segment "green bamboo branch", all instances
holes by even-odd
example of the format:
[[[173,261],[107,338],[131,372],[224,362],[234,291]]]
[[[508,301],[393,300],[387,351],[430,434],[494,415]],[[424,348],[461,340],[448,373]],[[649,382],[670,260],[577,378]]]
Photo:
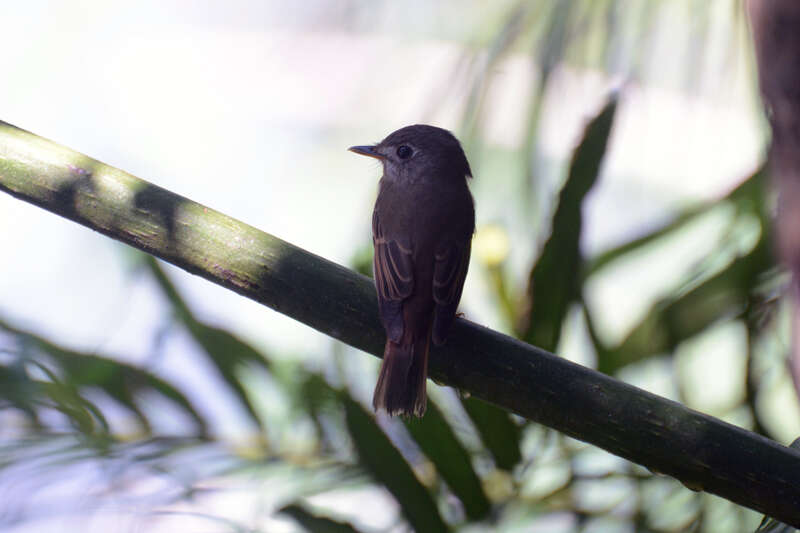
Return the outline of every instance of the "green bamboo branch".
[[[378,356],[383,352],[384,334],[378,319],[374,286],[367,278],[199,204],[30,133],[0,122],[0,190],[39,206],[162,259],[270,307],[354,347]],[[458,320],[446,345],[431,352],[430,371],[432,378],[651,469],[677,478],[692,490],[705,490],[800,527],[800,453],[758,435],[697,412],[468,321]]]

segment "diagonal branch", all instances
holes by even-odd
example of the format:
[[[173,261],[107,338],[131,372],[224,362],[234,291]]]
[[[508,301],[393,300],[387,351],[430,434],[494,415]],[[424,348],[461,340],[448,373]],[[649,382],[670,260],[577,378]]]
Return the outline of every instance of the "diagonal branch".
[[[384,335],[378,319],[374,287],[369,279],[206,207],[13,126],[0,122],[0,190],[94,229],[270,307],[350,345],[378,356],[383,352]],[[800,527],[800,453],[758,435],[697,412],[468,321],[458,319],[449,342],[431,353],[430,372],[433,378],[622,457],[678,479],[693,490],[705,490]]]

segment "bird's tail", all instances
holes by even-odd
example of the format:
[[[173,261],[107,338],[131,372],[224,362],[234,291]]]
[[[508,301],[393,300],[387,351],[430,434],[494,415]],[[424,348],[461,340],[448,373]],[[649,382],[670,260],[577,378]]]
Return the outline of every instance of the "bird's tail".
[[[424,414],[426,407],[426,385],[430,332],[425,336],[407,343],[397,343],[387,340],[379,376],[373,397],[373,405],[376,410],[383,409],[390,415],[410,416],[414,415],[420,417]]]

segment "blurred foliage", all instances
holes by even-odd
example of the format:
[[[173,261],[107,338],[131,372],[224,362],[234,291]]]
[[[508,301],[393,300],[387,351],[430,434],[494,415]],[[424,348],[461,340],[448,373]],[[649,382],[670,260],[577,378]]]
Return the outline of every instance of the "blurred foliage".
[[[0,529],[43,514],[76,510],[51,506],[39,497],[44,488],[90,464],[97,481],[87,496],[102,502],[111,494],[131,492],[130,498],[149,510],[182,501],[202,501],[208,479],[249,479],[248,491],[266,495],[258,508],[264,515],[288,517],[304,530],[341,532],[374,530],[313,497],[371,486],[384,488],[397,505],[388,520],[424,531],[524,530],[537,524],[552,524],[551,531],[752,531],[759,521],[755,514],[714,497],[689,491],[683,486],[475,399],[436,392],[424,419],[417,421],[377,419],[364,406],[357,384],[347,379],[339,346],[322,369],[286,362],[227,331],[200,321],[158,263],[145,257],[138,272],[153,279],[173,311],[173,319],[154,335],[154,347],[170,335],[187,335],[196,345],[196,356],[216,372],[220,383],[254,427],[254,435],[234,444],[218,435],[196,401],[221,391],[187,391],[147,368],[128,363],[111,353],[87,353],[69,349],[1,318],[0,326],[0,486],[15,486],[0,508]],[[582,208],[601,175],[603,158],[611,144],[616,105],[625,92],[606,96],[608,103],[587,126],[571,160],[561,169],[563,185],[553,193],[545,237],[528,230],[530,249],[544,242],[521,287],[500,255],[484,265],[501,314],[520,338],[557,351],[571,316],[578,315],[599,369],[613,375],[648,361],[671,360],[680,347],[723,324],[742,324],[747,332],[745,389],[738,405],[724,406],[737,422],[765,434],[767,426],[758,407],[759,396],[776,380],[764,377],[781,371],[779,318],[784,281],[771,254],[764,170],[757,170],[727,195],[677,212],[661,226],[590,258],[581,251]],[[565,62],[641,79],[659,75],[647,53],[662,10],[680,5],[693,22],[685,68],[686,80],[701,78],[702,46],[710,30],[713,1],[560,0],[508,3],[492,35],[478,35],[472,80],[461,132],[467,146],[476,148],[487,110],[484,104],[496,64],[511,52],[528,54],[538,71],[525,120],[526,141],[515,156],[523,160],[517,189],[529,191],[540,167],[536,146],[541,112],[553,71]],[[624,262],[660,247],[711,213],[725,213],[721,239],[711,243],[683,281],[662,296],[618,344],[606,341],[596,328],[598,312],[585,299],[586,284]],[[535,196],[528,193],[517,207],[527,224],[536,210]],[[352,261],[358,270],[369,274],[371,258],[367,248]],[[265,408],[258,399],[264,387],[283,409]],[[226,521],[227,531],[255,531],[251,526]],[[160,479],[157,490],[138,489],[150,479]],[[165,408],[169,419],[187,420],[188,424],[163,424]],[[767,520],[759,531],[784,531]],[[78,507],[88,512],[103,506],[97,502]],[[672,374],[681,391],[680,373]]]
[[[570,305],[579,297],[581,260],[580,241],[582,226],[582,207],[584,199],[597,180],[610,135],[617,103],[613,98],[587,128],[583,139],[575,151],[567,180],[559,195],[557,207],[553,216],[551,226],[553,230],[533,268],[530,275],[527,299],[529,310],[524,317],[524,323],[520,325],[520,337],[527,342],[552,352],[556,349],[560,338],[561,328]]]

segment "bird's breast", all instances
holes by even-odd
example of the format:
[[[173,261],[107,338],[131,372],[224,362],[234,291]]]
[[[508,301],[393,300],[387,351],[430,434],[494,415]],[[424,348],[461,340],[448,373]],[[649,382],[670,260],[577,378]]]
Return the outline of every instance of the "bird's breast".
[[[440,185],[421,182],[402,185],[390,183],[382,183],[376,205],[376,209],[382,225],[387,235],[425,248],[434,247],[443,239],[465,239],[471,234],[474,223],[474,213],[470,194],[465,184],[461,187]]]

